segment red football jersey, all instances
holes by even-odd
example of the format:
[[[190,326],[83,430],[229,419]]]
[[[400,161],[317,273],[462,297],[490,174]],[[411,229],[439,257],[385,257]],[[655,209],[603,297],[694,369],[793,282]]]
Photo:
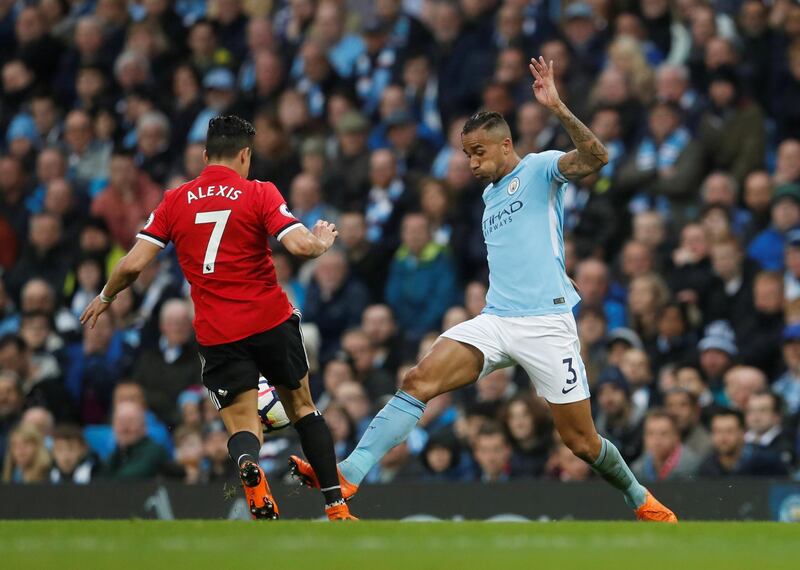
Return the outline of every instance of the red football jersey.
[[[298,227],[300,223],[289,211],[283,198],[273,183],[244,180],[232,169],[218,165],[210,165],[203,170],[199,177],[175,189],[168,191],[137,237],[164,247],[170,240],[174,243],[181,268],[191,287],[191,293],[195,308],[194,326],[199,344],[207,346],[236,341],[275,327],[291,316],[292,307],[277,281],[268,241],[270,234],[280,240],[286,233]]]

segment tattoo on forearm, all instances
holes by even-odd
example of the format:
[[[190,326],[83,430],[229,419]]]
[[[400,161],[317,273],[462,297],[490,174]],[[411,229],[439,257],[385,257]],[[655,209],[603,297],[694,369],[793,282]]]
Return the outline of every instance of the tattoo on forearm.
[[[569,179],[578,179],[601,169],[608,161],[608,154],[607,150],[600,140],[566,107],[562,107],[556,114],[576,147],[576,149],[562,156],[558,163],[559,169],[564,176]]]

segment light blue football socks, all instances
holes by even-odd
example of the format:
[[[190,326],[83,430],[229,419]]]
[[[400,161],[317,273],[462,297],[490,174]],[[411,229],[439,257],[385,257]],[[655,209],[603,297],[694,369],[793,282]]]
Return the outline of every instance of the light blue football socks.
[[[646,501],[646,490],[638,481],[625,462],[617,448],[608,440],[601,437],[601,449],[597,460],[591,464],[592,469],[613,486],[623,492],[626,502],[632,509],[636,509]]]
[[[358,486],[370,470],[388,451],[405,440],[414,428],[425,410],[425,404],[402,390],[398,390],[382,410],[375,416],[353,452],[338,465],[341,472],[345,479]]]

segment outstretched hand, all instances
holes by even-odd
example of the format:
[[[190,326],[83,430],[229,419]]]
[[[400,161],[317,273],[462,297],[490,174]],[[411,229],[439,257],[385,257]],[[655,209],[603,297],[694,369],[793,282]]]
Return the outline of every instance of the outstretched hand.
[[[531,58],[529,68],[534,79],[533,88],[534,95],[537,101],[544,106],[551,109],[557,107],[561,102],[558,92],[555,85],[555,80],[553,72],[553,61],[546,63],[543,57],[540,56],[538,60],[535,58]]]
[[[313,227],[312,232],[325,246],[327,250],[332,246],[338,234],[335,224],[323,220],[319,220]]]
[[[101,300],[100,296],[96,296],[90,303],[81,315],[80,320],[81,325],[84,325],[88,323],[90,328],[94,328],[99,316],[109,308],[110,304]]]

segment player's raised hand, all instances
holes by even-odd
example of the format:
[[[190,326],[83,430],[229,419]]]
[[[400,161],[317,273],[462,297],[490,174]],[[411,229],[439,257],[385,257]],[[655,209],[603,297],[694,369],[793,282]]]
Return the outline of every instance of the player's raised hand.
[[[561,102],[558,92],[555,85],[555,80],[553,72],[553,62],[552,60],[547,64],[541,55],[538,60],[535,58],[531,58],[529,68],[534,79],[533,88],[534,96],[539,103],[548,108],[556,108]]]
[[[312,232],[325,246],[327,250],[332,246],[338,234],[335,224],[323,220],[319,220],[313,227]]]
[[[101,300],[100,296],[96,296],[90,303],[81,315],[80,322],[83,325],[89,323],[90,328],[94,328],[99,316],[109,308],[110,304]]]

